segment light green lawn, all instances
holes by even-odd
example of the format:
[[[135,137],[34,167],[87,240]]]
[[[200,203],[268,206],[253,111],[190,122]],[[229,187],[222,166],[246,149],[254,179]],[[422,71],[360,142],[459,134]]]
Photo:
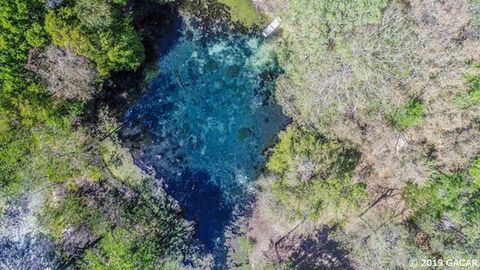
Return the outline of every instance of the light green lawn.
[[[221,3],[229,7],[231,12],[232,20],[237,21],[243,24],[248,27],[251,27],[255,25],[261,25],[265,23],[265,17],[256,8],[253,4],[251,0],[217,0]]]

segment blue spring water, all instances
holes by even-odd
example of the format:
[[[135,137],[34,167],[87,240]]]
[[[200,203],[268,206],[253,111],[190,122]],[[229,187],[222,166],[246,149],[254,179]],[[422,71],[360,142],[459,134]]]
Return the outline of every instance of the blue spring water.
[[[265,160],[264,149],[272,144],[276,135],[285,124],[287,120],[273,100],[274,80],[281,71],[272,52],[260,37],[256,36],[224,33],[220,36],[210,36],[206,39],[191,26],[182,22],[178,39],[158,61],[159,74],[152,80],[150,86],[136,105],[128,111],[125,120],[128,127],[140,122],[142,130],[150,137],[149,144],[143,144],[139,163],[154,168],[158,179],[162,181],[169,195],[176,199],[184,211],[187,219],[195,222],[195,236],[207,252],[225,255],[224,238],[225,228],[231,223],[234,207],[243,202]]]

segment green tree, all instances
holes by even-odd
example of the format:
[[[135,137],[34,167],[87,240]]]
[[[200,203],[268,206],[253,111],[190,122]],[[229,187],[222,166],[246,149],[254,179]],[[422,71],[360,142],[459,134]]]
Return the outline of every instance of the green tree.
[[[63,113],[59,107],[52,104],[46,89],[41,85],[37,83],[34,77],[26,68],[29,52],[32,47],[44,45],[47,41],[43,26],[44,11],[43,0],[6,0],[0,2],[0,133],[0,183],[4,195],[18,192],[21,186],[22,170],[27,163],[28,159],[35,151],[35,141],[31,136],[31,129],[38,125],[52,126],[63,120],[61,114]],[[55,111],[59,109],[60,115]]]
[[[114,230],[104,235],[100,243],[100,247],[98,251],[92,249],[87,251],[83,257],[83,261],[80,265],[81,269],[101,270],[103,269],[107,270],[152,269],[160,269],[159,265],[155,266],[155,262],[157,251],[151,239],[143,239],[136,231],[132,231],[124,228],[115,228]]]
[[[106,75],[112,71],[131,70],[138,68],[144,59],[144,49],[139,37],[132,26],[132,20],[131,16],[120,17],[120,15],[111,14],[111,23],[103,24],[90,22],[86,23],[80,19],[81,14],[77,14],[74,8],[70,7],[63,7],[56,10],[49,10],[46,16],[45,25],[46,30],[50,35],[54,43],[58,45],[72,50],[78,54],[87,58],[96,63],[97,68],[101,75]],[[94,21],[105,21],[101,18],[108,15],[95,14],[91,16],[101,16],[88,19]]]
[[[25,77],[26,73],[25,65],[28,58],[28,51],[33,46],[39,46],[45,43],[43,31],[41,24],[44,13],[42,0],[6,0],[0,2],[0,86],[2,90],[2,101],[6,100],[4,95],[26,87]]]
[[[106,0],[95,1],[91,0],[78,0],[75,4],[74,9],[75,13],[79,19],[81,24],[88,29],[98,30],[102,30],[110,27],[113,23],[117,16],[113,16],[115,11],[113,6]]]
[[[354,184],[350,180],[360,155],[350,146],[344,142],[326,139],[313,131],[290,127],[281,135],[279,144],[275,148],[267,164],[267,168],[277,176],[273,186],[273,194],[295,218],[300,218],[305,215],[314,220],[322,219],[325,223],[342,221],[346,215],[353,213],[366,198],[365,185],[361,183]]]

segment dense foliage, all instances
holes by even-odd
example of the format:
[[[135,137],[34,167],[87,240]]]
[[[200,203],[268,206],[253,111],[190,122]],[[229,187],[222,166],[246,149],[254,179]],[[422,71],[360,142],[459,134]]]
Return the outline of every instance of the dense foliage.
[[[7,0],[0,2],[0,166],[1,207],[8,200],[13,200],[22,194],[39,193],[43,207],[40,211],[42,228],[54,242],[60,265],[64,268],[75,265],[83,269],[158,269],[169,260],[174,260],[189,232],[188,226],[179,215],[178,211],[158,187],[146,186],[152,181],[143,176],[116,142],[112,141],[118,126],[107,114],[93,115],[97,122],[85,122],[84,115],[96,93],[100,92],[101,83],[114,71],[135,71],[144,62],[144,49],[133,23],[133,10],[122,0],[106,1],[83,0],[75,1]],[[113,166],[110,156],[118,152],[123,153]]]
[[[407,187],[404,196],[409,206],[414,212],[411,221],[414,226],[412,233],[416,240],[415,244],[433,256],[440,256],[444,258],[462,258],[467,259],[477,257],[480,243],[479,233],[480,211],[480,159],[476,159],[468,171],[451,174],[441,174],[432,178],[428,183],[421,187],[412,184]]]
[[[10,186],[19,178],[19,169],[26,160],[27,153],[31,151],[34,141],[30,138],[28,128],[35,123],[44,123],[49,120],[53,112],[51,104],[44,104],[44,89],[32,79],[26,67],[29,48],[42,45],[46,40],[46,36],[42,30],[43,10],[42,1],[22,1],[1,1],[0,6],[0,115],[1,144],[3,153],[0,157],[0,185],[4,188]]]
[[[273,194],[295,218],[300,219],[304,216],[308,216],[311,220],[318,220],[321,216],[323,222],[338,222],[344,219],[346,214],[354,212],[354,209],[358,209],[362,201],[366,199],[365,185],[361,183],[354,184],[351,180],[354,169],[359,158],[359,154],[352,148],[343,142],[323,138],[313,131],[297,129],[290,126],[281,136],[279,144],[275,147],[274,151],[267,164],[267,168],[277,176],[273,186]]]
[[[478,160],[472,161],[479,154],[478,87],[480,52],[479,2],[474,0],[450,1],[384,1],[380,0],[336,1],[270,0],[259,6],[273,16],[282,17],[282,31],[275,39],[285,73],[277,81],[276,98],[295,124],[280,135],[280,140],[269,159],[266,167],[274,174],[262,184],[253,224],[262,229],[251,233],[250,237],[258,242],[251,254],[265,253],[264,260],[277,264],[311,259],[310,267],[322,265],[327,268],[335,266],[321,259],[330,250],[308,251],[309,241],[295,251],[290,242],[311,237],[327,226],[338,245],[348,251],[352,267],[360,269],[408,269],[410,260],[476,258],[479,246],[478,233]],[[315,224],[284,221],[293,214],[297,220],[304,216],[314,218]],[[275,243],[266,248],[263,232],[267,231]],[[331,222],[343,216],[343,222]]]
[[[2,90],[0,94],[0,106],[2,138],[2,146],[5,152],[0,158],[1,186],[17,185],[29,166],[52,177],[46,178],[54,180],[58,178],[65,182],[66,176],[73,177],[79,175],[65,168],[76,163],[68,159],[81,149],[85,140],[73,140],[56,151],[69,154],[53,154],[48,148],[56,147],[52,143],[60,138],[68,138],[72,136],[85,136],[84,131],[76,131],[70,127],[70,123],[78,116],[82,109],[82,105],[74,100],[70,102],[55,103],[50,94],[59,94],[52,89],[56,84],[46,84],[27,69],[29,50],[47,44],[49,34],[53,42],[91,58],[97,65],[98,70],[104,75],[113,70],[133,69],[139,66],[143,59],[143,46],[134,30],[129,16],[121,16],[119,4],[102,3],[117,13],[112,15],[111,25],[93,30],[84,26],[78,19],[81,15],[74,13],[74,7],[62,6],[47,11],[42,1],[9,1],[0,3],[1,28],[0,35],[0,61],[1,65],[0,80]],[[94,81],[95,75],[81,78],[85,86]],[[77,90],[80,94],[62,93],[75,99],[81,96],[81,91],[93,91],[88,89]],[[46,64],[63,63],[58,54]],[[44,159],[44,165],[37,168],[34,161]],[[71,76],[66,78],[56,77],[59,83],[64,78],[72,85]],[[67,66],[63,65],[55,69],[65,72]],[[70,73],[79,73],[78,64]],[[61,86],[64,92],[66,88],[65,84]],[[98,1],[90,1],[92,6]],[[42,75],[48,72],[38,73]],[[57,177],[53,175],[61,173]],[[3,192],[11,190],[7,188]]]
[[[480,93],[480,3],[476,0],[351,0],[281,0],[249,1],[211,0],[214,2],[191,1],[194,14],[208,31],[209,23],[231,19],[249,28],[266,23],[265,15],[258,12],[255,5],[272,17],[282,17],[282,32],[271,40],[285,73],[276,81],[275,97],[294,122],[282,132],[266,163],[265,182],[261,187],[252,223],[260,233],[242,238],[239,244],[241,257],[259,253],[267,264],[288,262],[290,257],[321,258],[310,263],[317,267],[336,254],[320,253],[331,247],[321,246],[310,255],[306,250],[293,251],[313,244],[304,239],[317,233],[319,228],[328,229],[339,246],[347,250],[353,265],[361,269],[404,269],[411,259],[439,258],[444,259],[476,258],[480,249],[479,229],[480,217],[480,123],[479,119]],[[175,261],[190,230],[172,201],[134,166],[129,152],[120,146],[114,135],[119,126],[104,110],[97,114],[102,83],[114,72],[137,71],[145,61],[145,51],[140,32],[134,21],[142,15],[134,13],[142,1],[111,0],[1,0],[0,6],[0,217],[5,200],[12,200],[22,194],[41,193],[41,226],[55,245],[61,268],[76,267],[83,269],[155,269],[178,268]],[[149,5],[162,4],[170,0],[151,0]],[[245,130],[239,135],[250,136]]]
[[[96,63],[99,73],[105,75],[113,71],[133,69],[137,68],[144,61],[144,56],[143,47],[136,32],[133,28],[132,23],[132,17],[122,12],[122,5],[108,2],[107,0],[98,1],[88,0],[82,0],[76,2],[73,7],[61,7],[57,9],[48,10],[45,20],[45,28],[52,38],[53,43],[71,49],[80,55],[84,56]]]
[[[107,233],[100,243],[101,251],[97,253],[91,250],[87,251],[84,257],[85,262],[81,265],[80,269],[115,269],[119,270],[128,269],[159,269],[155,267],[155,260],[157,248],[153,243],[152,239],[148,239],[143,238],[139,241],[138,236],[128,230],[121,228],[116,228],[111,232]],[[137,245],[134,243],[140,243]]]

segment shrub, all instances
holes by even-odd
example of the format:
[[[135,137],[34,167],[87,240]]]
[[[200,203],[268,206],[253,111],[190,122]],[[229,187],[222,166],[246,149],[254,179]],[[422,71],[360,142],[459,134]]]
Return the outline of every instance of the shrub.
[[[390,117],[390,121],[393,126],[399,129],[403,130],[416,125],[420,123],[422,117],[424,112],[424,106],[420,99],[410,99],[403,107],[398,110]]]
[[[456,101],[459,106],[464,109],[466,109],[476,105],[480,105],[480,75],[469,75],[471,76],[467,76],[467,81],[469,85],[469,89],[467,93],[459,96],[457,96]]]
[[[155,267],[154,263],[156,256],[156,251],[151,241],[144,241],[147,239],[139,239],[138,232],[132,231],[125,228],[116,228],[113,230],[105,234],[100,242],[100,246],[98,251],[91,249],[86,252],[80,265],[80,269],[92,269],[99,270],[103,269],[122,270],[145,269],[161,269],[160,266]]]

